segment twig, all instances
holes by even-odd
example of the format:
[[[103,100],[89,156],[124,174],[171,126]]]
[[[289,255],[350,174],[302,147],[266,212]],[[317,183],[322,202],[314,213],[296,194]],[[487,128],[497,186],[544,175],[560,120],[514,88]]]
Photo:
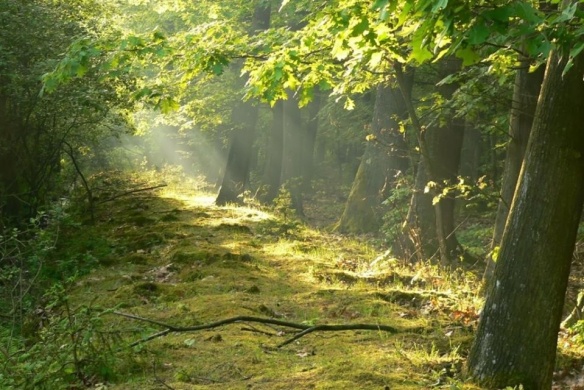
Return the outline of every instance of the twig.
[[[268,332],[257,328],[251,325],[248,325],[248,327],[242,327],[241,330],[255,333],[263,334],[269,336],[277,336],[277,334],[275,333]]]
[[[155,186],[144,188],[136,189],[128,191],[118,194],[106,199],[99,202],[98,201],[99,204],[114,200],[123,196],[138,192],[151,190],[159,188],[165,187],[168,185],[166,184],[161,184]]]
[[[318,325],[310,327],[301,332],[300,332],[291,338],[278,345],[277,348],[280,348],[291,343],[308,334],[317,331],[334,331],[357,330],[371,330],[386,331],[392,333],[398,333],[397,329],[393,327],[385,325],[365,324],[349,324],[345,325]]]
[[[274,319],[249,316],[238,316],[206,324],[187,327],[181,327],[142,317],[126,313],[114,311],[113,314],[163,327],[166,329],[130,344],[131,347],[135,346],[166,335],[172,333],[188,332],[215,328],[230,324],[242,322],[249,322],[276,325],[301,330],[296,335],[280,344],[276,348],[280,348],[308,334],[318,331],[334,331],[357,330],[371,330],[384,331],[392,333],[399,333],[398,329],[387,325],[365,324],[327,325],[317,325],[313,326],[296,323]]]

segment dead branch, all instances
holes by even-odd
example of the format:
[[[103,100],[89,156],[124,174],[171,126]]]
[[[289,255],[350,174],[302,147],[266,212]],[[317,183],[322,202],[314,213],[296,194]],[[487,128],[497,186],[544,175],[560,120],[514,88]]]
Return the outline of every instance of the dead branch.
[[[112,201],[121,197],[124,196],[134,193],[139,192],[152,190],[160,188],[165,187],[168,185],[166,184],[161,184],[155,186],[131,190],[118,194],[115,195],[111,197],[100,201],[99,204],[107,202]]]
[[[398,333],[397,329],[393,327],[385,325],[367,324],[347,324],[345,325],[317,325],[309,327],[303,331],[297,334],[291,338],[278,345],[277,348],[280,348],[291,343],[308,334],[313,332],[320,331],[334,331],[357,330],[365,330],[384,331],[392,333]]]
[[[131,347],[135,346],[166,335],[172,333],[177,333],[188,332],[211,329],[230,324],[242,322],[248,322],[281,326],[296,329],[300,331],[291,338],[277,345],[277,349],[291,343],[308,334],[319,331],[367,330],[382,331],[393,333],[399,333],[398,329],[388,325],[366,324],[308,325],[279,320],[270,318],[265,318],[249,316],[238,316],[206,324],[187,327],[176,326],[147,318],[142,317],[131,314],[115,311],[114,314],[139,321],[145,322],[165,328],[164,330],[153,334],[130,344]]]

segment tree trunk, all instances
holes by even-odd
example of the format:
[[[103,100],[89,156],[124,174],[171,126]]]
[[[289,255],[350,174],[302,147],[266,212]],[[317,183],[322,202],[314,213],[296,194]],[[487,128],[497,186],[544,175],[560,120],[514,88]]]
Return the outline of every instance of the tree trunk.
[[[473,346],[469,355],[468,372],[480,383],[492,389],[523,384],[525,389],[550,389],[557,345],[557,338],[575,241],[584,198],[584,110],[581,105],[584,100],[584,58],[581,54],[575,59],[573,68],[565,75],[561,76],[568,56],[553,52],[549,59],[521,174],[504,233],[492,285],[489,290]]]
[[[400,234],[392,246],[392,250],[395,255],[411,262],[427,260],[438,252],[435,215],[431,194],[423,191],[428,181],[427,172],[424,161],[420,158],[416,172],[413,192],[411,197],[407,215]]]
[[[15,189],[15,182],[19,174],[16,156],[14,154],[15,123],[11,119],[8,99],[0,95],[0,229],[4,227],[5,219],[19,215],[19,203],[13,195],[18,193]]]
[[[284,103],[284,157],[282,177],[283,182],[290,193],[293,208],[298,216],[304,217],[302,188],[303,168],[303,162],[305,139],[305,129],[303,128],[301,112],[297,100],[292,93],[288,92],[288,98]]]
[[[255,136],[255,131],[258,115],[258,107],[252,101],[240,101],[232,111],[232,123],[236,124],[234,128],[226,165],[221,187],[215,202],[218,205],[224,205],[228,203],[241,203],[239,197],[243,192],[248,182],[249,173]],[[258,3],[254,12],[252,24],[252,34],[260,30],[264,30],[268,28],[269,24],[271,8],[269,4]],[[242,79],[242,88],[245,83]]]
[[[432,136],[428,146],[433,175],[432,180],[439,183],[439,188],[445,185],[452,185],[456,183],[459,169],[465,129],[465,119],[456,116],[452,109],[444,115],[446,125],[437,129],[436,133],[430,132]],[[441,197],[435,207],[437,238],[440,248],[442,262],[448,264],[455,260],[461,254],[460,247],[455,232],[455,205],[456,201],[454,191],[450,191],[447,195]],[[460,60],[446,59],[441,70],[441,77],[445,77],[456,73],[461,68]],[[453,83],[438,85],[438,92],[445,98],[450,100],[459,86]]]
[[[403,89],[404,83],[403,72],[400,67],[396,67],[397,77],[417,138],[421,153],[420,162],[407,220],[404,225],[402,237],[398,238],[394,246],[397,254],[412,259],[414,254],[419,258],[428,258],[435,255],[434,244],[438,245],[438,252],[443,263],[450,263],[460,254],[459,250],[460,246],[455,236],[455,199],[452,194],[442,195],[434,206],[434,228],[429,228],[430,224],[427,219],[427,213],[415,215],[418,210],[426,210],[427,203],[430,196],[442,193],[441,189],[445,186],[456,182],[464,133],[464,119],[455,117],[453,113],[444,113],[443,118],[446,125],[427,129],[421,124],[411,100],[410,94]],[[455,73],[460,66],[460,60],[444,60],[442,71],[442,77]],[[451,99],[453,94],[458,87],[455,83],[438,86],[438,92],[447,99]],[[424,188],[429,180],[436,183],[437,189],[430,191],[430,195],[424,193]],[[422,177],[426,179],[426,183],[422,183]]]
[[[335,228],[338,232],[351,233],[365,233],[377,231],[381,225],[382,221],[378,208],[394,186],[396,176],[408,169],[407,147],[402,134],[399,133],[399,120],[407,114],[404,107],[403,98],[398,89],[380,84],[377,88],[372,124],[372,135],[376,138],[368,142],[357,172],[343,213]],[[413,77],[409,76],[409,89],[413,83]]]
[[[306,131],[305,144],[303,148],[303,182],[302,187],[304,192],[309,192],[312,188],[312,182],[314,171],[314,161],[315,145],[318,128],[318,116],[321,106],[321,92],[316,88],[314,92],[313,99],[307,107],[308,115],[308,120],[306,126]]]
[[[509,210],[515,191],[533,121],[545,68],[542,66],[532,73],[528,72],[530,61],[526,59],[521,62],[521,66],[516,75],[510,116],[509,141],[507,148],[499,202],[497,211],[491,248],[491,252],[487,258],[487,264],[483,279],[486,291],[488,288],[487,284],[491,281],[495,266],[493,255],[495,248],[499,246],[503,233]]]
[[[430,155],[431,171],[433,175],[431,180],[438,184],[438,192],[446,185],[452,185],[456,183],[464,133],[464,119],[460,118],[449,119],[446,127],[428,129],[426,138]],[[447,264],[451,262],[461,254],[459,250],[460,246],[455,233],[455,195],[452,190],[446,195],[442,195],[435,206],[437,243],[445,246],[440,248],[442,262]]]
[[[280,100],[276,102],[272,110],[273,116],[273,120],[270,137],[267,162],[264,179],[264,182],[267,188],[266,192],[262,197],[262,201],[266,203],[272,202],[277,197],[281,183],[283,153],[284,133],[284,102]]]
[[[228,203],[241,203],[239,196],[242,194],[248,182],[249,173],[253,143],[255,139],[255,130],[258,114],[258,108],[251,102],[240,102],[234,110],[232,114],[233,122],[239,125],[234,129],[227,159],[227,164],[219,193],[215,202],[218,205],[224,205]]]
[[[473,182],[477,181],[480,175],[480,160],[482,145],[482,139],[480,130],[476,128],[472,122],[466,121],[462,147],[460,168],[459,172],[461,176],[469,179]]]

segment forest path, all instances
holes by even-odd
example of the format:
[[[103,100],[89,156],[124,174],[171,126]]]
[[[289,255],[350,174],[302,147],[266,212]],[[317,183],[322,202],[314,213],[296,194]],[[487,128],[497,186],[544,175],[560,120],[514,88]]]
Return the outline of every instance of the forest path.
[[[476,307],[480,302],[475,293],[476,277],[463,271],[447,273],[429,264],[410,265],[382,255],[363,238],[334,235],[257,207],[215,206],[211,194],[178,191],[178,187],[138,192],[98,205],[96,224],[68,234],[79,250],[98,258],[100,266],[79,280],[72,294],[72,302],[109,308],[177,326],[191,326],[243,315],[277,319],[304,324],[339,324],[362,323],[390,325],[401,330],[396,334],[374,331],[315,332],[279,349],[274,347],[294,335],[288,329],[251,323],[240,323],[205,331],[172,334],[142,344],[129,360],[118,362],[121,374],[107,389],[395,389],[448,388],[453,383],[460,383],[461,388],[474,388],[457,380],[476,320]],[[104,325],[110,330],[131,330],[121,337],[127,343],[164,329],[153,325],[109,314]]]

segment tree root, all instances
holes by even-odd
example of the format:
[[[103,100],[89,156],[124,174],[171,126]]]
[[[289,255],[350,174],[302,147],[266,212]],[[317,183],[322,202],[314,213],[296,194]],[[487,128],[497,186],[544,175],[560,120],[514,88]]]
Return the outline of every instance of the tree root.
[[[159,326],[166,329],[131,343],[130,348],[172,333],[180,333],[211,329],[230,324],[242,322],[248,322],[275,325],[300,330],[297,334],[276,346],[276,348],[280,348],[289,344],[311,333],[321,331],[369,330],[382,331],[393,333],[399,333],[398,329],[388,325],[364,324],[312,325],[314,326],[273,319],[249,316],[237,316],[206,324],[187,327],[176,326],[158,321],[126,313],[115,311],[114,314],[128,318],[148,323]]]

